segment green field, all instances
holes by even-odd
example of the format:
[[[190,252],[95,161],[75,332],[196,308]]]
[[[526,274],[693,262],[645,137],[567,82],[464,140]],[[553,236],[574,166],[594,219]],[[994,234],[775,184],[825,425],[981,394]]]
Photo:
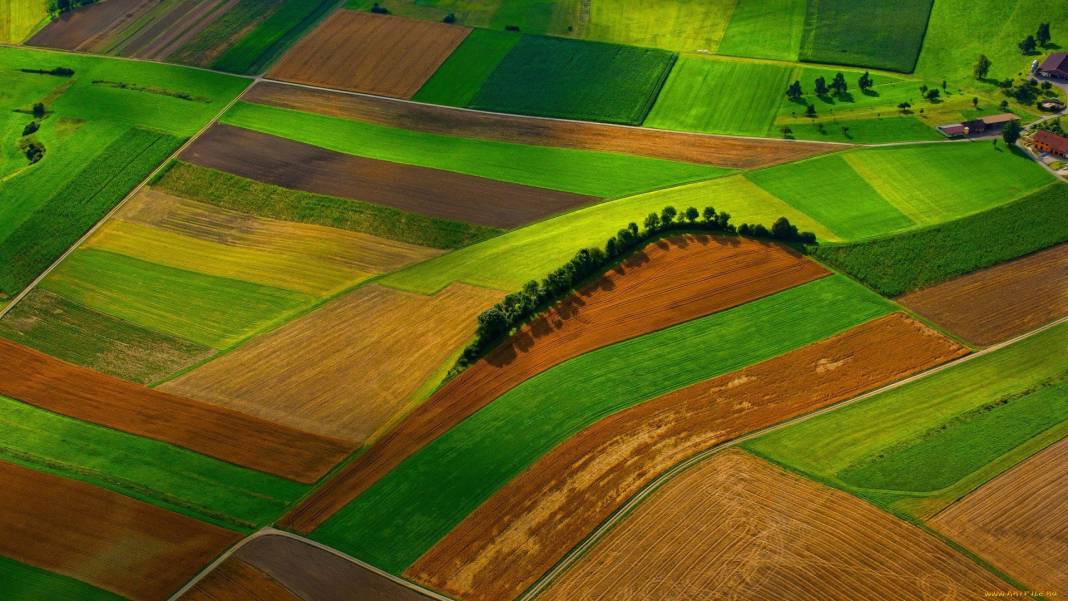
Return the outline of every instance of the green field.
[[[1051,33],[1061,52],[1068,46],[1068,30],[1058,24],[1068,23],[1068,3],[1039,0],[937,0],[932,11],[925,42],[915,72],[931,79],[973,82],[972,68],[979,54],[984,54],[993,62],[988,77],[1000,80],[1027,71],[1032,60],[1041,56],[1023,56],[1017,45],[1026,37],[1036,32],[1039,22],[1049,22],[1053,24]]]
[[[599,0],[589,3],[589,15],[587,24],[583,27],[580,20],[573,35],[586,39],[638,46],[660,48],[683,52],[703,51],[716,52],[735,6],[735,0],[676,0],[652,2],[645,0]]]
[[[312,538],[398,574],[510,479],[562,441],[592,423],[612,413],[679,388],[759,362],[836,333],[890,311],[890,304],[844,277],[831,276],[741,306],[582,355],[525,381],[417,452],[311,533]],[[696,352],[702,360],[692,360]]]
[[[727,172],[721,168],[613,153],[527,145],[426,133],[256,104],[239,103],[222,118],[224,123],[296,140],[340,152],[377,159],[440,169],[533,186],[604,197],[618,197],[668,185],[717,176]]]
[[[121,601],[122,597],[80,581],[0,556],[0,596],[9,601],[36,601],[40,599],[47,599],[51,601]]]
[[[865,498],[890,509],[921,517],[930,515],[1045,446],[1068,434],[1068,376],[1060,354],[1049,351],[1068,347],[1068,326],[1061,325],[1021,342],[861,402],[746,443],[746,447],[760,455]]]
[[[36,29],[44,24],[48,17],[46,9],[46,0],[5,0],[0,6],[0,43],[19,43],[29,37]]]
[[[678,60],[661,93],[645,122],[646,126],[664,129],[762,136],[766,134],[774,119],[782,97],[794,69],[776,64],[728,60],[717,60],[696,56],[682,56]]]
[[[236,73],[249,74],[261,72],[314,24],[337,4],[337,0],[282,0],[268,17],[259,23],[224,53],[212,64],[213,68]],[[242,22],[237,26],[245,26]]]
[[[43,202],[3,239],[0,250],[0,291],[19,292],[66,251],[75,241],[98,221],[152,170],[180,147],[181,140],[173,136],[138,128],[131,128],[94,157],[69,181],[52,196]]]
[[[867,237],[912,226],[913,222],[900,212],[884,198],[859,174],[855,171],[841,154],[837,154],[760,170],[747,174],[748,178],[772,194],[816,219],[841,238],[852,239]]]
[[[485,81],[501,61],[518,42],[521,36],[514,33],[482,29],[473,29],[431,77],[411,99],[417,101],[451,106],[466,107],[472,102]]]
[[[436,248],[451,249],[463,247],[497,235],[501,229],[429,217],[397,210],[389,207],[283,188],[179,161],[174,163],[153,186],[182,197],[262,217],[320,225],[367,233],[394,240]]]
[[[455,281],[504,290],[518,289],[528,280],[537,279],[569,260],[581,248],[591,246],[603,247],[606,240],[632,221],[640,224],[648,213],[673,204],[679,211],[691,205],[700,208],[711,205],[718,211],[731,213],[733,223],[770,224],[779,217],[786,216],[801,229],[815,232],[820,240],[834,239],[829,231],[809,217],[757,187],[739,174],[689,185],[666,189],[592,206],[520,228],[481,243],[446,254],[386,276],[379,282],[393,287],[429,294],[434,293]]]
[[[845,0],[809,0],[800,53],[802,61],[877,68],[912,73],[923,43],[933,0],[900,0],[896,2]]]
[[[273,519],[306,490],[306,486],[218,460],[172,445],[132,435],[47,411],[0,396],[0,458],[41,471],[81,480],[181,513],[236,530],[248,531]]]
[[[127,61],[48,51],[0,47],[0,128],[0,222],[0,289],[12,295],[81,235],[85,229],[155,167],[181,139],[194,133],[247,85],[245,80],[163,64]],[[28,111],[35,102],[45,103],[47,112],[33,138],[43,144],[46,152],[41,160],[31,165],[16,146],[24,126],[33,119]],[[70,78],[24,72],[20,69],[50,69],[60,66],[72,68],[76,73]],[[69,220],[55,219],[56,215],[67,215]],[[151,132],[132,129],[151,128]]]
[[[723,55],[727,55],[796,61],[798,57],[806,14],[807,0],[737,0],[728,26],[716,53]]]
[[[768,132],[768,137],[780,137],[782,128],[789,127],[791,137],[802,140],[870,144],[910,141],[941,140],[943,135],[915,116],[890,116],[865,119],[839,119],[835,117],[811,122],[796,122],[773,126],[772,131]]]
[[[1010,199],[1019,197],[1051,182],[1053,178],[1042,168],[1026,156],[1006,148],[994,147],[986,141],[969,143],[888,147],[844,154],[843,158],[885,198],[900,211],[918,224],[926,225],[945,221],[994,207]],[[982,174],[978,177],[968,177],[969,173]]]
[[[1068,224],[1063,217],[1068,211],[1068,185],[1056,183],[1041,189],[1018,201],[957,220],[912,231],[851,244],[822,245],[815,250],[816,256],[885,295],[895,296],[1030,253],[1068,240]]]
[[[159,265],[128,256],[100,250],[79,250],[70,256],[40,284],[44,288],[83,306],[165,335],[181,338],[203,346],[223,349],[252,334],[281,317],[314,302],[314,298],[306,294]]]
[[[41,288],[35,288],[0,321],[0,336],[41,351],[61,359],[138,383],[151,383],[213,353],[213,349],[171,336],[165,335],[89,309]]]
[[[479,109],[501,112],[629,124],[642,124],[675,60],[675,54],[659,50],[538,36],[524,36],[504,58],[488,78],[470,106]]]

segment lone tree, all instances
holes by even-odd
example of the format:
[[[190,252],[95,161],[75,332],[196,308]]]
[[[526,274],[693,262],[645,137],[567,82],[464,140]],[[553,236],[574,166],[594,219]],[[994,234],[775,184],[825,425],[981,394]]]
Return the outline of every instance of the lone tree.
[[[830,85],[835,92],[836,96],[844,96],[848,90],[848,86],[843,73],[838,72]]]
[[[799,81],[794,81],[788,88],[786,92],[787,97],[794,101],[797,101],[801,99],[803,95],[802,87]]]
[[[815,89],[815,93],[819,96],[826,96],[829,90],[825,78],[819,76],[814,83]]]
[[[979,99],[978,97],[973,97],[972,102],[974,108],[977,109],[978,109]]]
[[[783,126],[780,131],[783,135],[783,137],[788,139],[792,136],[793,132],[793,130],[788,126]]]
[[[858,86],[861,91],[866,91],[870,89],[873,85],[873,81],[869,73],[870,72],[865,71],[861,76],[858,81]]]
[[[1006,124],[1002,131],[1002,137],[1006,143],[1011,146],[1019,139],[1022,129],[1018,121],[1011,121]]]
[[[940,90],[936,88],[932,88],[926,92],[925,96],[929,101],[934,102],[938,100],[940,96]]]
[[[32,109],[32,113],[35,118],[41,118],[45,115],[46,111],[45,104],[38,102],[33,104]]]
[[[907,114],[912,105],[906,101],[898,104],[897,106],[903,114]]]
[[[1037,43],[1035,37],[1032,35],[1028,35],[1019,45],[1019,47],[1024,54],[1031,54],[1035,52],[1037,48]]]
[[[989,58],[982,54],[980,54],[973,68],[973,73],[976,79],[981,80],[986,78],[989,72],[991,65]]]
[[[1039,26],[1035,37],[1037,41],[1041,46],[1046,47],[1051,40],[1050,27],[1050,23],[1041,23]]]
[[[817,114],[816,111],[816,107],[812,104],[808,104],[806,110],[806,116],[814,118]]]

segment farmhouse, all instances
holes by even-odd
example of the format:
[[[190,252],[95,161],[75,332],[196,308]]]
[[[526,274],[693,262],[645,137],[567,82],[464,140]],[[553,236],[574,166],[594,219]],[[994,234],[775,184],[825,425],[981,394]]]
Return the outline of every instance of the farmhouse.
[[[1007,123],[1017,120],[1017,116],[1011,113],[1002,113],[1000,114],[985,116],[962,123],[948,124],[938,126],[938,128],[946,137],[951,138],[963,137],[998,131]]]
[[[1033,139],[1033,144],[1036,150],[1068,158],[1068,137],[1061,136],[1045,130],[1039,130],[1035,135]]]
[[[1053,53],[1038,68],[1039,74],[1045,77],[1051,77],[1061,79],[1068,79],[1068,53]]]

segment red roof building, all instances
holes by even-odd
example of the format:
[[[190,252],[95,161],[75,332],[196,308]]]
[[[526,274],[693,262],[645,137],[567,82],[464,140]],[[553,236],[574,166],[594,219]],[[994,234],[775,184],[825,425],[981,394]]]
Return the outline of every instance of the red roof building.
[[[1045,130],[1039,130],[1035,135],[1033,139],[1033,145],[1039,151],[1057,155],[1068,158],[1068,137],[1061,136]]]
[[[1068,79],[1068,53],[1056,53],[1050,55],[1041,65],[1038,70],[1043,75],[1061,78]]]

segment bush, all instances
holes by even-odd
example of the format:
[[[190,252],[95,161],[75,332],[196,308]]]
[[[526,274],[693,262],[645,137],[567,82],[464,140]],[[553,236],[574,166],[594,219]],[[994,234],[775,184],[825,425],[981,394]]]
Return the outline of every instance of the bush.
[[[391,13],[387,8],[383,7],[377,2],[375,2],[370,10],[371,13],[387,15]]]
[[[23,137],[28,136],[34,133],[39,130],[39,123],[36,121],[32,121],[24,127],[22,134]]]

